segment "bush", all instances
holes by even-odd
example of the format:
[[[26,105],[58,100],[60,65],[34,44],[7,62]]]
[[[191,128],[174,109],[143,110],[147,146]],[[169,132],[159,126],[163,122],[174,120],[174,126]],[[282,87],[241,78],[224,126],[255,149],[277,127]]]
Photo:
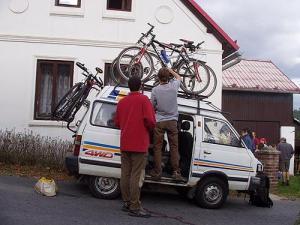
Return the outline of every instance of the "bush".
[[[72,143],[58,138],[44,137],[45,136],[36,135],[31,131],[18,132],[5,130],[6,131],[0,130],[0,162],[8,164],[13,164],[33,166],[43,166],[55,168],[64,168],[64,160],[66,153],[72,149]]]

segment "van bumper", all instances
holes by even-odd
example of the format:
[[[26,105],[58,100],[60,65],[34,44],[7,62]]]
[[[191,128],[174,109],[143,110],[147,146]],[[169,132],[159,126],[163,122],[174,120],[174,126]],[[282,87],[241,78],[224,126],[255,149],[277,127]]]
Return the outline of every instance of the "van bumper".
[[[69,173],[69,175],[78,175],[79,170],[78,161],[78,156],[77,156],[69,155],[71,156],[66,156],[65,160],[65,164],[67,169]]]

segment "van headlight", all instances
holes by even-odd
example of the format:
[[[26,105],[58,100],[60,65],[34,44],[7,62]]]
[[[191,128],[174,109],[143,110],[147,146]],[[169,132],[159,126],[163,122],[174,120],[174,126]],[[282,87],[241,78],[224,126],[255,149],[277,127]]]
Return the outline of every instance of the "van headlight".
[[[257,172],[263,172],[263,168],[264,169],[262,164],[257,164]]]

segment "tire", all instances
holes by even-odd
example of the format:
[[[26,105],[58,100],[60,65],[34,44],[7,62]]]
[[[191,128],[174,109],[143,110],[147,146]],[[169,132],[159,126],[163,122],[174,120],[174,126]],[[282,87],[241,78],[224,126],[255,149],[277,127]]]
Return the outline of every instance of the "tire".
[[[215,92],[217,84],[217,80],[216,75],[212,68],[206,65],[208,69],[210,76],[210,83],[206,91],[210,91],[206,94],[207,93],[203,94],[208,97],[212,95]]]
[[[221,179],[217,177],[209,177],[199,182],[196,192],[195,199],[197,204],[201,207],[210,209],[214,209],[221,208],[222,206],[225,202],[227,198],[228,192],[228,187],[226,183]]]
[[[84,86],[84,85],[81,81],[80,83],[76,83],[62,98],[58,103],[52,113],[52,117],[55,119],[64,120],[65,117],[68,110],[74,106],[76,102],[75,100],[78,98],[79,94],[83,88]]]
[[[117,198],[120,194],[120,188],[119,179],[106,177],[95,176],[91,176],[89,179],[88,185],[91,192],[93,196],[98,198],[105,199],[113,199]]]
[[[189,94],[199,94],[205,91],[209,85],[210,81],[209,71],[207,67],[204,63],[200,61],[195,59],[190,59],[188,66],[184,60],[181,60],[181,61],[178,66],[177,69],[178,74],[182,77],[181,89],[185,92]],[[201,81],[198,81],[196,77],[194,69],[195,63],[197,63],[197,70],[201,73],[200,75]]]
[[[126,80],[121,76],[120,75],[118,76],[119,73],[116,66],[117,58],[112,62],[112,63],[110,67],[110,74],[113,81],[116,85],[123,84],[127,83],[127,80]],[[126,55],[126,57],[131,57],[132,59],[132,56]]]
[[[116,66],[119,73],[124,79],[128,81],[130,77],[135,75],[140,77],[142,81],[147,80],[147,79],[152,73],[154,69],[153,66],[153,61],[149,53],[145,52],[140,62],[136,63],[135,61],[140,55],[141,48],[136,46],[132,46],[132,47],[125,48],[119,55],[116,61]],[[128,66],[124,71],[124,65],[128,65]],[[130,59],[128,58],[129,55],[133,57]]]
[[[63,120],[69,123],[71,123],[74,119],[76,114],[79,110],[83,104],[85,100],[88,96],[90,91],[90,88],[88,86],[84,86],[80,91],[74,100],[74,104],[68,109],[63,118]]]

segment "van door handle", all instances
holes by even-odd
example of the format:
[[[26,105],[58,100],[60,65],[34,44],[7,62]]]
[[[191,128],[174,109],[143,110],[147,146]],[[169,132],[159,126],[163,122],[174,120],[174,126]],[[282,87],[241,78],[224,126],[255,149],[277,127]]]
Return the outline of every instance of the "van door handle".
[[[211,154],[213,152],[206,150],[204,150],[204,154]]]

